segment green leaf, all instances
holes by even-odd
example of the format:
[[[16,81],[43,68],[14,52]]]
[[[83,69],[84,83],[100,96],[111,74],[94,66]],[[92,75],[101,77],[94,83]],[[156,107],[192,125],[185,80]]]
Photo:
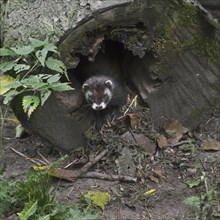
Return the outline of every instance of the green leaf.
[[[48,51],[48,50],[44,48],[41,50],[36,51],[35,56],[36,54],[37,59],[38,59],[42,66],[45,66],[45,61]]]
[[[34,47],[33,47],[30,45],[26,46],[15,47],[17,48],[13,47],[11,48],[16,54],[21,55],[28,55],[34,51]]]
[[[190,197],[184,200],[183,203],[187,205],[199,208],[201,203],[200,197],[196,196],[191,196],[193,197]]]
[[[14,66],[14,70],[16,73],[17,74],[23,71],[29,70],[30,68],[30,66],[25,64],[17,64]]]
[[[4,99],[3,103],[6,105],[9,104],[14,97],[19,94],[19,92],[15,90],[12,90],[10,91],[5,94],[4,95]]]
[[[21,79],[21,83],[22,83],[24,87],[29,88],[36,90],[42,87],[43,85],[44,87],[44,84],[42,80],[39,76],[40,75],[32,75],[28,77],[22,80]]]
[[[38,220],[50,220],[51,218],[51,214],[49,214],[43,217],[39,217]]]
[[[45,41],[41,41],[36,39],[33,39],[32,37],[31,42],[34,47],[40,47],[44,46],[42,50],[35,51],[37,52],[35,54],[37,58],[43,67],[44,65],[45,67],[45,60],[47,55],[49,51],[56,53],[57,53],[57,47],[55,45],[48,43],[48,38],[45,39]]]
[[[61,77],[61,75],[60,74],[57,74],[53,75],[49,78],[47,79],[47,83],[51,84],[59,81]]]
[[[15,90],[22,86],[23,86],[21,82],[22,81],[20,81],[16,79],[7,86],[12,90]]]
[[[43,41],[42,41],[38,39],[33,38],[29,38],[30,42],[31,42],[31,46],[35,48],[40,47],[42,47],[46,44],[48,44],[48,38],[47,38]]]
[[[10,86],[11,84],[15,79],[12,77],[8,75],[4,75],[0,76],[0,95],[2,95],[10,90]]]
[[[58,211],[53,217],[55,217],[55,219],[75,220],[96,220],[101,219],[98,216],[98,214],[94,212],[94,210],[88,207],[84,209],[83,208],[82,212],[79,206],[70,206],[68,207],[59,209],[59,213]]]
[[[51,44],[46,44],[48,45],[45,45],[44,49],[48,51],[50,51],[56,53],[57,53],[57,47],[55,45]]]
[[[109,193],[103,192],[93,192],[91,191],[87,193],[86,196],[89,196],[94,204],[97,206],[98,206],[103,209],[104,209],[111,197]]]
[[[59,60],[55,59],[51,57],[49,57],[46,61],[46,66],[50,69],[63,74],[67,75],[67,71],[65,66],[63,62]]]
[[[57,53],[57,47],[53,44],[49,43],[48,38],[48,37],[43,41],[42,41],[38,39],[33,38],[29,38],[30,42],[31,42],[31,46],[36,48],[37,47],[44,47],[45,50],[50,51],[56,53]]]
[[[25,131],[22,125],[19,123],[16,127],[15,129],[16,133],[15,137],[18,138],[20,138],[24,135]]]
[[[32,214],[35,214],[37,210],[38,206],[37,201],[34,202],[30,201],[29,203],[25,204],[25,206],[23,210],[21,211],[23,212],[17,213],[20,219],[21,220],[28,220],[29,218],[30,217],[34,215]]]
[[[200,180],[190,180],[192,181],[188,181],[186,182],[190,189],[191,188],[196,187],[200,185],[202,181]]]
[[[22,100],[22,104],[24,112],[27,113],[28,117],[29,119],[31,115],[36,109],[39,105],[40,101],[39,97],[35,96],[24,96]]]
[[[45,102],[49,97],[51,95],[51,91],[49,90],[44,90],[46,91],[41,91],[41,95],[40,93],[41,99],[41,105],[43,106]]]
[[[56,91],[62,92],[60,91],[67,91],[74,90],[74,88],[73,88],[68,84],[70,83],[53,83],[55,84],[51,84],[50,88]]]
[[[11,49],[3,48],[1,48],[0,51],[0,56],[12,56],[12,57],[16,55]]]
[[[0,64],[0,70],[4,72],[8,71],[12,69],[13,69],[16,64],[16,63],[13,62],[15,61],[7,61]]]

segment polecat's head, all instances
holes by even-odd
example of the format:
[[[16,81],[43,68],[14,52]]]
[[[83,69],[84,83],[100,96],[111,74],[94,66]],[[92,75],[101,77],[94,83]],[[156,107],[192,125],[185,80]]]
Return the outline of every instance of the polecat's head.
[[[86,80],[82,87],[82,90],[86,99],[86,100],[91,106],[94,110],[101,110],[105,109],[108,104],[112,98],[113,91],[114,87],[114,84],[112,80],[107,78],[103,76],[93,76]]]

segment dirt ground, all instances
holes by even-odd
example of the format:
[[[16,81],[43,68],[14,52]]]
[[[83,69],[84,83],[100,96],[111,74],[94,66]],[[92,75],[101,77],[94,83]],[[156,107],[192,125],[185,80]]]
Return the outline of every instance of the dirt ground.
[[[79,178],[72,182],[58,179],[54,179],[53,184],[57,199],[62,202],[71,204],[79,202],[80,194],[90,191],[100,191],[107,192],[111,195],[111,199],[103,211],[100,210],[100,216],[102,220],[106,219],[129,220],[149,219],[156,220],[188,220],[199,219],[197,214],[192,207],[184,204],[184,199],[194,195],[200,196],[205,194],[206,188],[203,181],[197,186],[190,188],[187,182],[194,180],[200,180],[205,176],[209,185],[214,189],[220,191],[220,150],[215,147],[220,145],[220,109],[208,121],[206,121],[194,131],[180,132],[180,137],[170,144],[165,143],[162,135],[159,130],[155,130],[153,124],[148,120],[140,120],[136,129],[128,130],[123,134],[116,132],[105,132],[100,136],[89,141],[88,146],[80,151],[72,153],[69,157],[64,160],[62,167],[71,163],[73,164],[67,168],[73,170],[78,168],[88,162],[91,157],[103,151],[104,149],[109,148],[108,154],[91,167],[88,172],[131,176],[137,178],[137,182],[133,182],[113,180],[103,180],[95,178]],[[3,136],[3,160],[4,170],[3,177],[6,179],[23,179],[28,171],[35,164],[28,159],[32,157],[35,161],[52,163],[63,156],[64,154],[53,149],[37,137],[33,135],[29,135],[21,139],[15,139],[15,127],[14,123],[10,121],[6,121],[4,125]],[[212,213],[220,212],[213,202]],[[218,18],[220,18],[219,10],[210,12]],[[152,189],[156,192],[145,196],[144,193]],[[19,152],[27,156],[29,158],[19,155]],[[206,219],[219,219],[212,217]],[[178,130],[177,126],[174,130]]]
[[[201,195],[205,193],[205,186],[203,183],[198,186],[190,188],[186,181],[200,180],[204,171],[209,184],[216,189],[220,186],[220,151],[211,146],[210,151],[200,149],[211,137],[215,144],[220,143],[220,116],[218,112],[195,131],[179,131],[181,124],[174,128],[180,135],[177,139],[173,138],[170,145],[164,142],[163,136],[159,130],[155,130],[152,123],[146,123],[145,116],[148,115],[144,113],[139,121],[137,129],[129,130],[124,133],[104,131],[102,135],[98,135],[91,139],[85,149],[71,154],[63,162],[62,167],[73,162],[74,162],[68,169],[77,169],[86,163],[92,156],[95,156],[107,148],[109,149],[108,153],[87,171],[104,174],[118,174],[137,178],[137,182],[103,180],[95,178],[78,178],[73,182],[57,179],[53,181],[56,198],[62,202],[71,204],[79,202],[80,194],[90,191],[100,191],[107,192],[111,195],[111,199],[104,210],[100,212],[101,219],[117,219],[121,220],[134,219],[172,220],[173,219],[196,219],[197,214],[193,211],[192,207],[184,204],[183,200],[194,195]],[[4,126],[3,147],[4,154],[3,161],[5,169],[4,178],[9,179],[22,179],[30,168],[35,164],[17,153],[13,151],[13,149],[35,160],[52,163],[61,157],[63,154],[53,149],[37,137],[30,135],[21,139],[15,139],[15,125],[10,121],[6,121]],[[157,190],[153,193],[148,195],[143,194],[152,189]],[[214,211],[218,211],[216,207],[212,207]]]

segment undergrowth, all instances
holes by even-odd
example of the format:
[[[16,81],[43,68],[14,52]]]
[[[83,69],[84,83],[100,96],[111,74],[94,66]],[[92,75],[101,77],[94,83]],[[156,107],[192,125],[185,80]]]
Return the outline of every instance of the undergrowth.
[[[15,96],[22,95],[22,104],[24,112],[25,112],[29,118],[31,115],[39,105],[43,105],[53,91],[59,91],[57,92],[72,90],[74,89],[66,82],[60,82],[60,80],[63,75],[68,79],[67,72],[66,68],[63,62],[58,59],[53,57],[59,57],[59,53],[56,46],[49,42],[47,38],[43,41],[36,39],[30,38],[30,43],[27,45],[23,45],[15,47],[5,48],[0,48],[0,57],[4,58],[4,61],[0,65],[0,69],[5,75],[0,77],[1,82],[0,87],[0,95],[3,95],[4,99],[4,104],[8,104],[12,101]]]
[[[195,218],[193,219],[197,220],[218,219],[220,218],[220,191],[218,187],[217,188],[215,183],[214,185],[211,180],[206,173],[207,171],[204,170],[202,163],[198,158],[197,156],[197,152],[195,147],[192,143],[191,146],[191,150],[195,165],[199,171],[200,175],[200,179],[190,181],[186,184],[188,184],[190,188],[201,186],[202,186],[204,190],[203,189],[204,192],[199,195],[194,195],[187,198],[183,201],[183,203],[192,207],[192,213],[193,211]]]
[[[94,208],[88,204],[83,204],[67,205],[58,203],[55,198],[55,191],[51,184],[51,178],[48,171],[38,172],[31,170],[28,174],[26,180],[11,181],[5,180],[1,177],[0,180],[0,218],[16,213],[19,217],[20,220],[61,220],[59,219],[68,220],[76,219],[81,220],[85,220],[89,219],[94,220],[99,218]]]

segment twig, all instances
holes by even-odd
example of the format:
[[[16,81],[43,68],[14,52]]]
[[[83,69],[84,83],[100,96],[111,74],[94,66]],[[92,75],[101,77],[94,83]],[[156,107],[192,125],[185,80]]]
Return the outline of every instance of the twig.
[[[71,188],[71,189],[67,195],[67,197],[69,197],[75,187],[75,186],[74,184]]]
[[[64,167],[64,169],[66,169],[72,165],[76,163],[75,162],[78,160],[75,160],[71,162]]]
[[[118,181],[133,182],[137,182],[137,178],[132,177],[128,176],[118,175],[104,174],[96,172],[88,172],[90,173],[83,174],[78,177],[83,178],[95,178],[105,180],[109,180],[113,181],[117,180]]]
[[[129,128],[129,132],[131,133],[132,137],[138,146],[139,145],[140,145],[139,141],[138,141],[133,132],[131,128]]]
[[[14,152],[21,156],[22,157],[28,160],[29,160],[35,164],[39,166],[42,165],[43,162],[41,160],[41,163],[38,162],[34,159],[30,158],[22,153],[18,151],[11,147],[10,149]]]
[[[108,148],[105,149],[105,150],[98,154],[95,158],[84,165],[79,171],[79,176],[80,176],[84,173],[86,173],[89,169],[91,167],[96,163],[103,157],[108,153]]]
[[[38,150],[37,153],[45,162],[44,163],[45,165],[49,165],[50,163]]]
[[[186,140],[184,141],[183,141],[173,144],[168,145],[168,147],[175,147],[185,144],[189,144],[195,142],[191,140]]]
[[[125,116],[128,112],[136,100],[138,96],[136,95],[128,107],[125,111],[123,115]]]
[[[64,167],[64,169],[66,169],[71,166],[74,165],[82,165],[88,162],[88,159],[83,158],[81,159],[76,159],[71,162]]]

